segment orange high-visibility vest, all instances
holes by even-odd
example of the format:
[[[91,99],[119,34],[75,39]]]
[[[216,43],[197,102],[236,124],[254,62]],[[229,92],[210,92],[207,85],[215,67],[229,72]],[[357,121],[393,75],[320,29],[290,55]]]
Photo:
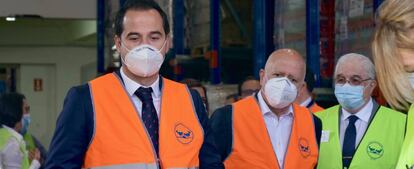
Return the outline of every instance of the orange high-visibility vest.
[[[255,169],[280,169],[270,138],[258,103],[254,97],[251,96],[233,104],[233,145],[231,153],[224,163],[226,169],[254,168]],[[318,149],[313,120],[312,116],[308,109],[295,104],[293,105],[294,117],[290,140],[287,150],[284,165],[284,169],[312,169],[317,165]]]
[[[157,157],[150,138],[144,125],[129,95],[124,88],[122,82],[116,74],[108,74],[94,80],[89,83],[94,111],[95,119],[95,128],[93,137],[90,145],[86,153],[84,164],[84,168],[129,168],[133,169],[146,168],[150,168],[157,169],[159,165],[162,168],[197,168],[199,165],[199,151],[203,142],[203,130],[199,121],[193,105],[191,94],[186,86],[163,78],[162,84],[163,84],[160,116],[159,125],[159,157]]]
[[[320,107],[315,101],[311,106],[310,108],[309,106],[309,110],[313,113],[316,113],[324,110],[324,108]]]

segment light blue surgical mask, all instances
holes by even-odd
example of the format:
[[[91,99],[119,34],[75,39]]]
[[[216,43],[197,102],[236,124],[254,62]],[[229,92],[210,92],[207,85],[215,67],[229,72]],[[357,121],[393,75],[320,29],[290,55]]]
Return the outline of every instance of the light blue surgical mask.
[[[31,122],[31,119],[30,114],[24,114],[22,120],[22,128],[20,132],[22,135],[25,135],[28,130],[28,128]]]
[[[409,80],[412,87],[413,89],[414,87],[414,73],[408,73],[408,80]]]
[[[365,104],[363,95],[364,91],[364,86],[358,85],[360,86],[353,86],[347,83],[343,85],[335,85],[335,95],[339,103],[344,109],[349,110],[356,110],[360,108]]]

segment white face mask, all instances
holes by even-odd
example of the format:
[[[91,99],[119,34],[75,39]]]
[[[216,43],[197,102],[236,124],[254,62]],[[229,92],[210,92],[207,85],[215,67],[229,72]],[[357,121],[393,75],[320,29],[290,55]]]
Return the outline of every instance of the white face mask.
[[[146,44],[137,46],[131,50],[130,50],[122,44],[121,45],[125,47],[128,51],[128,52],[124,58],[121,57],[123,63],[127,66],[128,70],[132,72],[134,74],[141,77],[148,77],[153,75],[158,72],[164,60],[164,58],[160,51],[162,50],[166,43],[166,40],[160,50],[152,46]]]
[[[279,109],[284,108],[293,103],[297,96],[297,89],[296,87],[288,78],[284,77],[280,77],[278,78],[273,78],[267,81],[264,87],[264,93],[267,100],[271,107]]]

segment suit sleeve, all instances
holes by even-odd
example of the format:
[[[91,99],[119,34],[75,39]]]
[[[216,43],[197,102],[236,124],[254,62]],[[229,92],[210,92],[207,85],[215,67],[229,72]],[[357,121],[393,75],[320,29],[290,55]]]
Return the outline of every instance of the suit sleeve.
[[[71,88],[68,93],[65,99],[63,109],[58,118],[54,135],[51,142],[45,166],[46,169],[64,169],[81,168],[83,164],[85,154],[91,140],[93,132],[93,124],[94,126],[92,107],[89,88],[87,84],[82,86]]]
[[[224,168],[220,160],[220,157],[217,151],[216,147],[214,143],[214,137],[210,129],[208,116],[206,112],[206,110],[199,94],[194,90],[190,90],[193,100],[194,106],[196,110],[201,126],[202,125],[204,132],[204,141],[201,148],[199,155],[200,163],[200,169],[220,169]]]
[[[318,146],[319,148],[320,146],[320,142],[322,130],[322,123],[321,121],[317,116],[313,115],[314,122],[315,128],[316,139]]]
[[[223,107],[216,110],[213,114],[210,120],[210,125],[215,139],[215,143],[222,162],[226,161],[225,160],[229,155],[232,149],[232,105],[228,105]]]

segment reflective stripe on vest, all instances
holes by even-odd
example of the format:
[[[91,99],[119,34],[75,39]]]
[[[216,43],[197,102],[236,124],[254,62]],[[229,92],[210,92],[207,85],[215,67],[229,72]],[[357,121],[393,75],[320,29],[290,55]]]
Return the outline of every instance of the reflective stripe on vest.
[[[411,169],[412,168],[414,169],[414,104],[412,104],[408,113],[408,118],[406,130],[406,134],[404,142],[402,147],[401,152],[398,163],[397,168],[398,169],[407,169],[407,167]]]
[[[14,137],[8,130],[4,128],[0,128],[0,152],[6,146],[10,139],[14,139],[13,137]],[[20,153],[24,154],[23,155],[23,159],[21,164],[21,168],[24,169],[28,169],[29,167],[29,163],[28,154],[25,148],[26,148],[24,142],[22,141],[23,142],[19,142],[19,145]],[[0,163],[0,167],[1,169],[1,165]],[[18,140],[16,137],[15,139]]]
[[[358,146],[349,168],[352,169],[367,169],[390,168],[395,168],[395,167],[404,137],[406,116],[401,113],[385,107],[381,106],[374,116],[368,127],[366,132]],[[340,119],[339,110],[340,106],[335,106],[315,114],[322,120],[323,131],[322,132],[322,137],[320,145],[318,169],[342,169],[342,149],[339,138],[339,117]]]
[[[199,167],[199,162],[198,155],[202,144],[204,134],[193,105],[191,94],[186,86],[166,79],[161,79],[163,84],[160,115],[159,138],[159,161],[156,155],[152,143],[148,135],[145,127],[130,97],[124,88],[120,78],[114,73],[108,74],[94,80],[89,83],[95,118],[94,136],[86,153],[84,168],[111,167],[116,167],[127,168],[131,165],[147,168],[158,167],[159,164],[163,168],[180,168]]]
[[[233,130],[233,138],[232,151],[224,163],[226,169],[252,168],[269,169],[278,169],[279,165],[272,144],[258,103],[253,96],[250,96],[233,104],[233,120],[232,124]],[[307,108],[301,107],[297,105],[293,105],[294,117],[289,145],[287,149],[284,165],[284,169],[313,169],[317,163],[318,151],[312,115]]]

